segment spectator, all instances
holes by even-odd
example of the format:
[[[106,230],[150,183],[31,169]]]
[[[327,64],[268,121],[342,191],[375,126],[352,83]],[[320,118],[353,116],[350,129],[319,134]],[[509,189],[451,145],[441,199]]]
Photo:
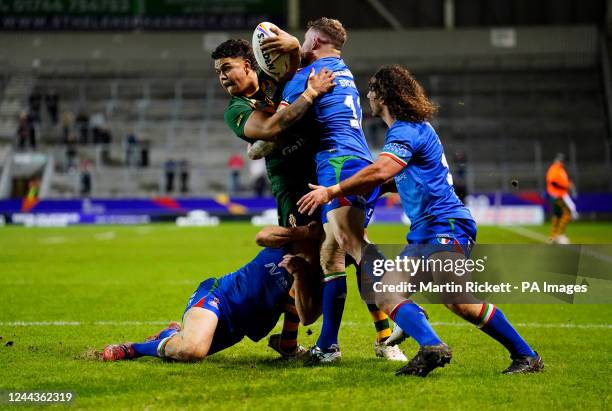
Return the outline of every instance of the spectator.
[[[91,173],[90,171],[91,165],[89,160],[83,158],[80,165],[81,169],[80,178],[80,193],[81,197],[89,197],[91,193],[92,183]]]
[[[59,101],[59,97],[57,93],[54,89],[50,89],[48,93],[45,96],[45,102],[49,116],[53,125],[55,125],[58,123]]]
[[[138,140],[136,135],[133,129],[130,129],[128,133],[125,137],[125,141],[124,141],[126,153],[125,151],[125,162],[128,167],[136,167],[138,164]]]
[[[66,169],[69,170],[76,167],[76,163],[77,147],[78,139],[75,133],[71,132],[68,136],[66,142]]]
[[[102,144],[104,136],[103,138],[104,131],[106,127],[106,122],[104,114],[99,112],[91,116],[89,123],[92,132],[93,140],[93,144]]]
[[[242,170],[244,167],[244,161],[239,154],[232,154],[228,160],[227,166],[230,171],[230,178],[229,191],[231,195],[236,195],[240,190],[240,177]]]
[[[67,144],[71,134],[75,134],[75,119],[74,115],[71,111],[67,111],[62,113],[62,138],[64,143]]]
[[[165,179],[165,193],[169,193],[173,192],[174,188],[174,180],[176,169],[176,163],[173,159],[169,159],[164,163]]]
[[[26,147],[26,143],[28,143],[32,149],[36,149],[36,134],[34,126],[29,117],[25,112],[21,112],[18,118],[17,136],[19,149],[24,150]]]
[[[90,119],[88,114],[85,111],[81,110],[76,118],[76,126],[79,132],[79,140],[81,144],[88,144],[89,138],[89,123]]]
[[[187,159],[182,159],[178,165],[180,180],[180,190],[182,194],[187,194],[189,191],[188,184],[189,186],[189,163]]]
[[[258,160],[254,160],[250,162],[249,170],[254,194],[257,197],[262,197],[265,193],[267,189],[266,171],[265,162],[264,158]]]
[[[31,123],[39,124],[41,119],[40,112],[42,101],[42,96],[39,90],[35,89],[28,99],[29,114],[31,117]]]

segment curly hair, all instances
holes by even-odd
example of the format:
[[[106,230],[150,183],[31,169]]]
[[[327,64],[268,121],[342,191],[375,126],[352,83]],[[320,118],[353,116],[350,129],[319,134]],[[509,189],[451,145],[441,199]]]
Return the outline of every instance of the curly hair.
[[[346,42],[348,37],[347,33],[341,22],[338,20],[325,17],[322,17],[318,19],[307,23],[307,30],[312,28],[325,36],[333,46],[340,50]]]
[[[253,69],[257,69],[258,67],[251,45],[247,40],[241,39],[232,39],[222,42],[211,54],[211,58],[215,60],[223,58],[230,58],[241,57],[248,61]]]
[[[371,78],[369,82],[369,89],[376,93],[376,96],[381,99],[388,108],[391,115],[395,118],[403,121],[416,122],[430,121],[438,108],[428,99],[422,87],[407,69],[399,65],[387,65],[380,68]]]

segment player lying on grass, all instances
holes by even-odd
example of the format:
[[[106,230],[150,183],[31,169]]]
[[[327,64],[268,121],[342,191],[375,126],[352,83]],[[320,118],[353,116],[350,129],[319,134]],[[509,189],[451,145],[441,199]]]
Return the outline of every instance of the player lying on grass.
[[[251,46],[245,39],[223,41],[213,52],[212,56],[221,85],[232,96],[224,115],[227,124],[237,137],[249,143],[249,155],[252,159],[265,157],[267,173],[276,202],[280,226],[285,227],[306,225],[310,221],[319,220],[299,213],[296,204],[299,198],[309,191],[308,185],[316,176],[312,150],[313,142],[307,141],[308,135],[296,135],[291,128],[304,114],[313,102],[309,98],[315,98],[334,87],[334,77],[331,71],[323,69],[315,76],[308,76],[307,85],[301,97],[295,96],[296,100],[277,114],[276,110],[281,98],[282,81],[276,81],[258,67]],[[289,298],[281,334],[270,336],[269,345],[287,359],[294,359],[301,356],[306,350],[297,343],[299,321],[295,314],[295,308]],[[374,349],[377,356],[392,360],[405,361],[405,357],[399,348],[386,345],[385,341],[391,333],[389,318],[371,303],[368,307],[377,333]],[[299,43],[296,38],[279,29],[273,29],[278,36],[264,41],[261,49],[268,52],[299,54]],[[287,73],[290,77],[294,68]],[[344,256],[340,264],[344,266]],[[311,89],[316,92],[309,95]]]
[[[453,192],[452,181],[439,137],[428,122],[435,112],[435,107],[427,98],[421,86],[404,67],[395,65],[383,67],[370,79],[368,97],[373,114],[382,118],[389,128],[381,154],[375,162],[350,178],[330,187],[312,186],[313,190],[299,201],[300,211],[312,213],[320,206],[339,196],[364,193],[394,177],[404,210],[412,223],[407,239],[410,244],[427,245],[432,252],[428,258],[441,258],[464,259],[476,240],[476,226],[469,211]],[[484,332],[499,342],[510,352],[512,363],[504,372],[508,374],[540,371],[543,367],[542,359],[515,330],[498,307],[474,299],[446,304],[449,309],[461,317],[476,325]],[[379,307],[389,313],[395,322],[420,344],[424,359],[416,357],[397,373],[425,375],[434,367],[450,361],[452,351],[427,327],[424,333],[412,324],[410,312],[417,312],[414,303],[397,294],[394,301],[380,301]],[[405,252],[420,251],[413,247],[407,247]],[[440,246],[450,244],[453,248]]]
[[[264,249],[250,262],[233,272],[218,278],[211,278],[202,282],[190,298],[183,315],[182,326],[173,322],[164,330],[140,343],[130,343],[107,345],[101,354],[104,361],[128,360],[144,356],[151,356],[186,362],[197,361],[235,344],[246,337],[256,342],[266,336],[275,326],[280,316],[289,293],[293,295],[298,316],[303,325],[312,324],[321,315],[321,275],[318,262],[318,246],[321,230],[315,223],[306,227],[287,228],[275,227],[263,230],[258,236],[258,242],[276,245]],[[292,254],[295,244],[299,244],[300,253]]]

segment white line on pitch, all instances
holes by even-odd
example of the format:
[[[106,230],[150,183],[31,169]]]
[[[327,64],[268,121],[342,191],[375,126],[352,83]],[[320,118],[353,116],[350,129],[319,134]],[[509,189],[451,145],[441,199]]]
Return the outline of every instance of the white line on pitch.
[[[95,321],[91,322],[71,321],[26,321],[0,322],[0,326],[9,327],[23,327],[46,326],[126,326],[161,325],[167,325],[170,321]],[[533,328],[584,329],[612,329],[612,324],[602,324],[588,323],[584,324],[564,323],[516,323],[517,327]],[[432,322],[431,326],[469,327],[474,325],[467,322]],[[342,323],[348,326],[356,326],[362,324],[348,321]]]
[[[61,244],[66,242],[66,238],[62,236],[58,236],[56,237],[48,237],[44,238],[39,241],[42,244],[50,245],[57,244]]]
[[[529,229],[523,227],[517,226],[499,226],[499,228],[503,229],[533,240],[544,243],[548,243],[548,237],[544,235]]]
[[[94,235],[94,238],[98,240],[111,240],[115,238],[115,232],[111,231],[109,232],[105,232]]]

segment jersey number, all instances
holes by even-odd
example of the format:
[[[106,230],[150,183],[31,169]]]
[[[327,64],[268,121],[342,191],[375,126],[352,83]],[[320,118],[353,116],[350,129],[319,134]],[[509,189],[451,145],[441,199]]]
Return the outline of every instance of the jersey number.
[[[443,166],[447,169],[447,174],[446,179],[449,185],[452,186],[453,186],[453,179],[452,175],[449,170],[449,166],[446,158],[444,153],[443,152],[441,162]]]
[[[344,101],[344,104],[351,109],[353,118],[351,118],[350,123],[351,127],[356,128],[361,128],[361,119],[357,113],[356,106],[361,110],[360,105],[360,100],[358,96],[356,100],[356,104],[352,95],[347,95]]]

